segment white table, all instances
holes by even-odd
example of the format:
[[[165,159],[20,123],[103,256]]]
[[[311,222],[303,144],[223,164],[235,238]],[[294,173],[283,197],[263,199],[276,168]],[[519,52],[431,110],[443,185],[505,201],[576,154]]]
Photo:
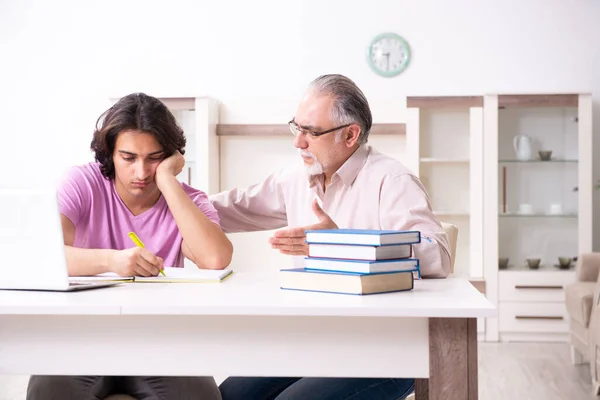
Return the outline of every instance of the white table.
[[[341,295],[280,290],[277,273],[266,275],[238,273],[222,284],[174,284],[132,283],[110,288],[71,293],[0,291],[0,374],[116,375],[309,376],[345,377],[417,377],[417,399],[477,399],[477,343],[476,318],[497,316],[494,306],[466,280],[460,278],[416,281],[414,291],[366,296]]]

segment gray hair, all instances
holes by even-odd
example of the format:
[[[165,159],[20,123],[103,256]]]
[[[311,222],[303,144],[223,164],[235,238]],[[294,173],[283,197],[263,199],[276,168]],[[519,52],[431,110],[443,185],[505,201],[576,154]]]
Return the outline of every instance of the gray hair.
[[[332,119],[337,123],[341,125],[355,123],[359,125],[361,129],[358,141],[359,145],[367,142],[372,124],[372,116],[368,102],[364,94],[352,80],[342,75],[336,74],[329,74],[320,76],[310,83],[310,88],[320,95],[329,95],[334,97],[334,101],[332,109]]]

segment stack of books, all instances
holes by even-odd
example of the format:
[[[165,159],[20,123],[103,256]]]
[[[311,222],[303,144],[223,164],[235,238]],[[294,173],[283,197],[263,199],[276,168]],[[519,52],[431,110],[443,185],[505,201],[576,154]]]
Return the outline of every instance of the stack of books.
[[[408,290],[413,290],[414,279],[420,279],[419,259],[412,257],[412,244],[421,243],[420,231],[364,230],[342,229],[332,229],[330,230],[306,230],[306,241],[309,246],[309,256],[304,259],[304,268],[284,269],[280,270],[282,281],[281,285],[282,289],[354,294],[360,295]]]

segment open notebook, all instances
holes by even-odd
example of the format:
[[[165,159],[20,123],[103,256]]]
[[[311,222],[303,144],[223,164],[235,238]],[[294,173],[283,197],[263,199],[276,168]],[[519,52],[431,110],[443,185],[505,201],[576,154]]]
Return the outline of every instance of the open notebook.
[[[94,276],[84,276],[70,277],[71,282],[85,281],[129,282],[152,283],[220,283],[229,277],[234,272],[229,268],[222,270],[204,270],[189,268],[181,268],[165,267],[164,272],[166,276],[159,275],[154,277],[122,277],[114,273],[106,273]]]

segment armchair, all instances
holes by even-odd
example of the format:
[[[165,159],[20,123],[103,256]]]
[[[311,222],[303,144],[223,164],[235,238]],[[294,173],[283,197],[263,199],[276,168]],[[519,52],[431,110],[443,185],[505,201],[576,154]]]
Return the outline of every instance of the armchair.
[[[573,364],[580,364],[589,360],[592,379],[597,393],[600,388],[598,384],[600,367],[600,310],[597,306],[600,293],[600,253],[587,253],[579,256],[576,268],[576,282],[567,285],[565,289],[566,306],[569,317],[569,336],[571,348],[571,355]]]
[[[457,241],[458,231],[458,227],[450,223],[441,222],[442,227],[444,231],[447,235],[450,249],[451,263],[451,272],[454,272],[454,262],[455,258]]]

